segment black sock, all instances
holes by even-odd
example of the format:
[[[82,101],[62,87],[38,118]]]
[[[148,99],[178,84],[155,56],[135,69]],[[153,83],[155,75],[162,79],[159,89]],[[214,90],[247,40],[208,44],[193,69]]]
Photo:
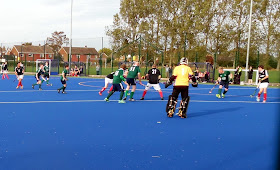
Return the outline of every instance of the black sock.
[[[120,92],[120,96],[119,100],[122,100],[123,99],[124,91],[122,91]]]
[[[63,93],[64,92],[66,88],[67,87],[63,87],[62,91],[63,89]]]
[[[227,92],[228,91],[224,90],[223,94],[226,94]]]

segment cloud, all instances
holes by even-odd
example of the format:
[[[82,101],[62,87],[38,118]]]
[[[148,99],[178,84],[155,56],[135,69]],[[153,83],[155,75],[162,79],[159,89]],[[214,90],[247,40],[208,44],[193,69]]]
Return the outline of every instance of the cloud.
[[[0,42],[25,41],[33,41],[44,40],[55,31],[64,31],[69,37],[70,33],[70,14],[71,0],[30,0],[11,0],[5,1],[1,4],[2,13],[7,14],[6,16],[1,18],[3,24],[0,26]],[[96,1],[88,0],[73,0],[73,37],[78,38],[100,37],[105,35],[105,26],[110,26],[113,22],[113,15],[119,11],[120,0],[94,0]]]

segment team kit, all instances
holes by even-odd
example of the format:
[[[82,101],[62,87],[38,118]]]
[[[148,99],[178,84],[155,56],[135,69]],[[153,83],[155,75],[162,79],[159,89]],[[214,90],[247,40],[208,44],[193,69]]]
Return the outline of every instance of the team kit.
[[[118,103],[126,103],[126,101],[136,101],[133,97],[136,90],[137,84],[145,87],[142,96],[139,100],[144,100],[147,93],[151,88],[157,91],[161,100],[164,100],[160,84],[161,74],[155,63],[145,76],[141,77],[141,71],[139,66],[139,62],[134,62],[132,66],[127,69],[126,65],[122,64],[117,71],[111,73],[105,77],[105,86],[99,91],[99,95],[102,95],[105,90],[111,85],[107,96],[103,101],[109,102],[110,97],[116,92],[120,92]],[[182,118],[187,118],[187,111],[190,100],[189,91],[189,83],[190,81],[193,87],[198,87],[198,81],[192,70],[188,65],[188,59],[184,57],[180,60],[179,65],[175,67],[172,75],[164,84],[166,89],[173,84],[173,89],[172,94],[168,96],[168,100],[166,106],[167,117],[173,117],[176,110],[176,108],[178,97],[181,93],[181,100],[177,115]],[[217,98],[224,98],[229,89],[229,85],[232,79],[232,75],[229,71],[225,71],[221,66],[219,69],[219,75],[214,87],[219,84],[218,91],[216,95]],[[260,90],[255,98],[259,103],[263,92],[263,103],[267,102],[267,89],[269,85],[269,76],[267,70],[264,69],[263,65],[258,66],[259,78],[259,82],[256,88]],[[45,64],[41,64],[36,72],[35,77],[36,82],[32,86],[33,90],[38,85],[39,90],[42,90],[42,85],[45,81],[47,86],[53,86],[49,83],[50,73],[50,69],[47,61]],[[23,89],[23,85],[22,82],[24,78],[24,68],[21,62],[18,62],[15,68],[15,74],[18,81],[16,89]],[[61,74],[60,79],[62,87],[56,90],[59,94],[61,91],[64,95],[66,93],[67,81],[67,75],[69,75],[69,65],[65,65],[65,67]],[[2,79],[9,79],[7,61],[2,66]],[[145,86],[141,80],[147,78],[148,82]],[[127,86],[124,89],[123,83]],[[211,89],[210,93],[214,89]]]

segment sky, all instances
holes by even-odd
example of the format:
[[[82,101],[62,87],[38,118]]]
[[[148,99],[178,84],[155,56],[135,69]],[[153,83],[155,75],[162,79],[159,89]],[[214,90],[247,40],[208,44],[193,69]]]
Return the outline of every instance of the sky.
[[[1,20],[0,27],[0,43],[27,42],[40,41],[45,40],[55,31],[64,31],[69,38],[70,34],[71,8],[71,0],[0,0],[1,12],[0,16]],[[73,35],[72,33],[73,40],[78,39],[84,41],[80,39],[87,39],[91,38],[100,40],[98,37],[106,36],[105,27],[113,24],[113,15],[119,12],[120,4],[120,0],[73,0]],[[105,39],[105,44],[109,40]]]

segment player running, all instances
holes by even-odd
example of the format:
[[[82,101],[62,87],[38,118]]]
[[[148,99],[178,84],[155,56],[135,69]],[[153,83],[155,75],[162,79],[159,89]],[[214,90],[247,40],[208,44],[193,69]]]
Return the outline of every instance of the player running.
[[[156,65],[155,64],[151,67],[153,68],[149,70],[147,75],[145,76],[147,77],[149,81],[147,85],[146,86],[141,99],[139,100],[144,100],[144,98],[148,90],[152,87],[159,92],[161,99],[161,100],[165,99],[163,97],[163,92],[162,94],[161,88],[159,84],[159,80],[161,79],[161,74],[159,70],[158,70]]]
[[[17,67],[15,67],[15,74],[17,78],[18,82],[18,84],[16,88],[17,90],[20,86],[21,89],[23,89],[22,81],[24,77],[24,68],[21,63],[22,62],[18,62],[17,65]]]
[[[122,81],[124,81],[126,85],[127,83],[125,81],[124,74],[125,68],[126,70],[126,66],[127,65],[123,64],[119,67],[121,68],[114,72],[115,73],[113,77],[113,89],[104,100],[108,102],[109,102],[109,98],[117,91],[121,92],[120,93],[120,95],[118,103],[125,103],[124,99],[123,101],[124,89],[122,83]]]
[[[7,79],[9,79],[8,72],[8,66],[7,62],[4,62],[2,65],[2,79],[5,79],[5,75]]]
[[[182,98],[179,109],[178,115],[182,118],[186,118],[187,116],[186,114],[190,98],[188,94],[189,88],[189,76],[193,76],[192,77],[193,82],[196,82],[191,69],[188,65],[188,61],[187,58],[183,57],[180,61],[180,65],[175,67],[173,74],[166,83],[165,87],[167,88],[167,87],[171,85],[174,80],[175,82],[175,86],[174,84],[172,95],[170,95],[167,103],[166,108],[167,116],[169,117],[173,117],[174,112],[176,109],[177,100],[180,93]],[[194,87],[197,87],[197,84],[195,84]]]
[[[47,80],[46,81],[47,85],[51,86],[53,85],[49,83],[50,71],[48,62],[46,62],[44,67],[43,68],[44,74],[43,75],[44,79],[42,81],[43,84],[43,81]]]
[[[130,97],[129,101],[134,101],[133,96],[135,92],[136,88],[136,79],[135,79],[138,75],[139,83],[139,84],[143,85],[141,81],[141,73],[139,65],[139,62],[134,62],[134,65],[133,66],[129,68],[127,78],[126,77],[127,87],[125,92],[125,96],[123,100],[126,100],[127,98],[128,93],[130,88],[131,85],[132,87],[132,91],[131,89]]]
[[[40,66],[35,75],[35,76],[37,83],[33,84],[32,85],[33,90],[35,86],[38,85],[39,85],[39,90],[42,90],[41,86],[43,81],[41,79],[41,75],[44,75],[45,71],[44,73],[44,65],[42,64],[40,64]]]
[[[101,90],[99,93],[100,97],[104,91],[105,91],[108,86],[108,84],[113,84],[113,79],[115,72],[113,72],[111,73],[105,77],[105,85]],[[112,85],[108,93],[112,91],[113,87]]]
[[[267,99],[267,89],[269,85],[269,76],[267,70],[265,70],[263,65],[259,65],[261,66],[258,66],[259,78],[259,89],[260,89],[258,94],[256,98],[256,99],[259,103],[260,99],[260,97],[262,93],[263,92],[264,92],[263,103],[266,103]]]
[[[62,91],[63,92],[61,93],[66,94],[65,90],[67,86],[66,80],[67,81],[68,81],[67,77],[66,77],[68,73],[69,75],[68,69],[69,71],[69,65],[65,65],[65,69],[63,71],[61,75],[61,82],[63,86],[59,89],[57,89],[57,90],[59,94],[61,89]]]
[[[219,89],[218,90],[218,94],[216,94],[217,99],[218,98],[222,98],[220,97],[224,98],[226,93],[227,93],[229,86],[230,79],[232,78],[232,74],[228,71],[224,71],[222,66],[221,68],[220,66],[219,71],[219,76],[216,83],[217,85],[220,81]],[[223,86],[225,88],[222,94],[221,94]]]

